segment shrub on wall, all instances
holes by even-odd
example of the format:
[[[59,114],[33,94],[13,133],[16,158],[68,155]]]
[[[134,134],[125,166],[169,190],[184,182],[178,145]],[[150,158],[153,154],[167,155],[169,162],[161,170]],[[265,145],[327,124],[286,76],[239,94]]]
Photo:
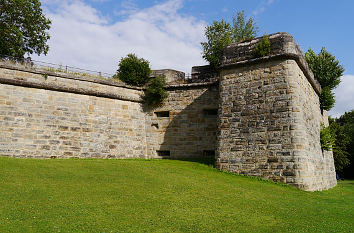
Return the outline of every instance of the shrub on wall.
[[[263,36],[263,38],[255,47],[253,51],[253,55],[258,58],[259,57],[263,57],[269,55],[271,50],[270,48],[270,44],[271,45],[269,40],[269,36]]]
[[[112,77],[117,78],[126,83],[130,85],[141,86],[145,85],[149,80],[151,72],[150,66],[148,61],[142,58],[138,58],[135,54],[128,54],[128,55],[120,60],[119,64],[119,68],[116,74]]]
[[[340,65],[338,60],[336,60],[334,56],[330,53],[323,47],[318,55],[311,49],[308,50],[305,55],[306,60],[309,66],[313,72],[314,76],[319,82],[322,88],[322,92],[320,97],[321,105],[321,109],[327,110],[327,111],[331,109],[334,105],[335,101],[334,95],[332,91],[339,85],[341,81],[341,77],[344,71],[344,66]]]
[[[330,127],[325,127],[322,125],[321,124],[320,137],[320,141],[322,150],[324,150],[328,151],[332,150],[335,143],[335,137],[332,132]]]
[[[144,96],[143,98],[146,105],[153,108],[161,106],[164,100],[168,97],[168,93],[166,90],[166,81],[164,76],[159,76],[151,78],[151,79],[148,83],[146,88],[144,92]]]

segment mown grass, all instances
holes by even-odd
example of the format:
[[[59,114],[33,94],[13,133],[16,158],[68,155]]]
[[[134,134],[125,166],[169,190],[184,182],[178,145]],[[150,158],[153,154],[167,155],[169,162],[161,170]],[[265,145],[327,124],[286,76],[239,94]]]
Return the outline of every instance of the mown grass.
[[[17,159],[0,157],[0,232],[354,232],[354,181],[342,181],[335,188],[321,192],[305,192],[292,187],[221,172],[211,167],[195,162],[164,160],[51,160]]]

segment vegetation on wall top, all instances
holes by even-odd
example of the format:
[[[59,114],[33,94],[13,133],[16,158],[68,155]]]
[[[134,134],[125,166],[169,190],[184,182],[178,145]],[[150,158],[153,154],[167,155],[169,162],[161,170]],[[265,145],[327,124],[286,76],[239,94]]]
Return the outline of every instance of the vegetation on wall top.
[[[269,36],[268,35],[264,35],[262,39],[255,47],[253,51],[253,53],[254,57],[258,58],[259,57],[263,57],[269,55],[271,51],[271,47],[270,49],[271,44],[269,40]]]
[[[250,39],[254,38],[257,34],[258,28],[252,17],[246,20],[244,15],[244,11],[240,12],[237,12],[237,15],[233,17],[233,28],[231,24],[223,20],[219,21],[214,21],[212,25],[205,27],[205,35],[207,39],[207,42],[202,42],[201,44],[203,48],[202,56],[210,65],[214,70],[218,70],[219,66],[220,66],[222,54],[225,47],[230,44],[240,42],[243,40]]]
[[[150,77],[151,71],[150,66],[148,61],[142,58],[138,58],[135,54],[129,54],[120,60],[119,64],[119,68],[113,78],[117,78],[126,83],[130,85],[137,86],[145,86],[143,99],[145,104],[146,105],[151,108],[154,108],[162,105],[163,101],[167,98],[168,94],[166,90],[166,81],[164,76]]]
[[[121,58],[121,59],[118,65],[119,67],[116,74],[112,78],[117,78],[126,83],[130,85],[138,86],[142,86],[146,84],[149,80],[151,72],[150,66],[148,61],[142,58],[138,58],[135,54],[129,54],[125,57]]]

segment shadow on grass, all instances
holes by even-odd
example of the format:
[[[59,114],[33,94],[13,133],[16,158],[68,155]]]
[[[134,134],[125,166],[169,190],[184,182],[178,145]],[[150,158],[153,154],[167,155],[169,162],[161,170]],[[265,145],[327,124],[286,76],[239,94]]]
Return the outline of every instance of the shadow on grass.
[[[202,164],[209,166],[215,167],[215,162],[216,160],[214,156],[204,156],[206,157],[201,157],[183,158],[169,158],[167,157],[162,159],[176,160],[181,161],[183,161],[194,162]]]

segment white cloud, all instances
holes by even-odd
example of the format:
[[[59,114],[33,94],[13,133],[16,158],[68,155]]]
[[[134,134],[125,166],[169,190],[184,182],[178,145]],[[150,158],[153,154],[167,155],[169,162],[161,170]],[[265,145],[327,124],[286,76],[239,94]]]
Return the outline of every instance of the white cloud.
[[[267,7],[268,7],[275,2],[273,1],[275,0],[261,0],[260,4],[256,7],[256,9],[252,12],[254,16],[256,16],[260,14],[265,11]]]
[[[328,113],[333,117],[338,117],[345,113],[350,111],[354,109],[354,75],[344,75],[340,84],[335,90],[335,94],[336,100],[335,107]]]
[[[150,61],[153,69],[171,68],[189,73],[192,66],[205,64],[201,57],[201,51],[200,42],[204,40],[203,34],[206,23],[190,16],[181,15],[178,11],[182,6],[182,0],[170,0],[146,9],[135,9],[120,21],[112,23],[100,14],[98,10],[81,1],[62,1],[54,7],[52,1],[45,12],[52,21],[52,26],[50,30],[51,38],[49,42],[50,50],[47,56],[35,57],[34,59],[55,63],[111,73],[115,72],[120,58],[132,52]],[[127,1],[128,6],[133,2]]]

